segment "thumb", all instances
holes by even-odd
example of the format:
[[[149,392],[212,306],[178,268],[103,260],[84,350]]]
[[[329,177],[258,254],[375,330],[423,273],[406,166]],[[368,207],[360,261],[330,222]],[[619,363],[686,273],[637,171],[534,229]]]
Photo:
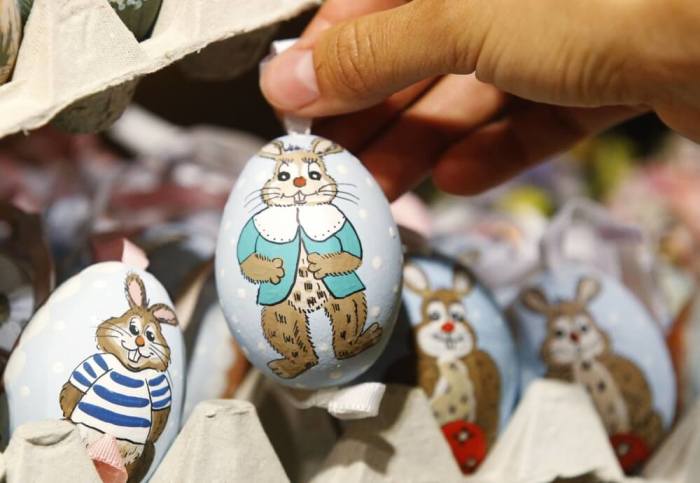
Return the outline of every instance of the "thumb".
[[[271,62],[262,74],[261,87],[268,100],[279,110],[291,111],[303,116],[316,117],[356,111],[377,103],[395,92],[424,79],[445,74],[476,74],[479,79],[514,95],[538,102],[570,106],[591,107],[641,103],[645,98],[638,90],[644,71],[630,67],[646,65],[635,51],[649,24],[635,2],[541,0],[536,2],[512,0],[414,0],[407,4],[336,25],[319,36],[312,47],[308,41],[303,41]]]
[[[324,116],[359,110],[379,102],[390,95],[423,79],[447,73],[471,73],[474,69],[469,56],[458,54],[457,42],[464,47],[463,38],[457,39],[449,25],[459,23],[460,29],[469,30],[471,39],[478,37],[480,30],[476,18],[458,22],[449,17],[457,13],[450,5],[462,2],[415,0],[399,7],[365,16],[333,26],[317,38],[312,46],[303,40],[271,61],[264,69],[261,79],[261,88],[268,101],[279,110],[290,111],[306,116]]]

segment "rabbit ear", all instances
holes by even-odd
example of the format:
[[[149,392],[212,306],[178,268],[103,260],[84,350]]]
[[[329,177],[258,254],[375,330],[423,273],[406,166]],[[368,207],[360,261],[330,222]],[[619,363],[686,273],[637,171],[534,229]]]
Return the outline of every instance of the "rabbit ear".
[[[577,287],[576,298],[577,302],[583,305],[587,305],[592,299],[596,297],[600,290],[600,284],[597,280],[587,277],[583,277],[579,282]]]
[[[176,314],[174,310],[165,304],[160,303],[152,305],[149,310],[154,316],[161,324],[166,324],[176,326],[178,325],[178,319]]]
[[[543,292],[539,289],[531,288],[522,293],[521,297],[521,302],[528,308],[533,311],[541,314],[548,315],[551,311],[549,302]]]
[[[341,152],[343,151],[343,148],[336,144],[331,141],[325,139],[319,138],[315,138],[311,145],[312,152],[320,156],[324,156]]]
[[[463,268],[455,267],[453,275],[453,290],[462,296],[467,295],[471,290],[473,286],[473,283],[468,273]]]
[[[414,292],[422,296],[424,296],[430,293],[430,284],[427,277],[421,268],[414,264],[407,262],[404,266],[403,272],[404,278],[403,282],[405,287]]]
[[[140,307],[145,307],[148,305],[148,301],[144,284],[140,276],[134,273],[131,273],[127,275],[125,282],[125,292],[127,300],[131,308]]]
[[[273,141],[268,144],[262,148],[258,154],[258,156],[269,159],[275,159],[282,154],[284,150],[284,144],[280,141]]]

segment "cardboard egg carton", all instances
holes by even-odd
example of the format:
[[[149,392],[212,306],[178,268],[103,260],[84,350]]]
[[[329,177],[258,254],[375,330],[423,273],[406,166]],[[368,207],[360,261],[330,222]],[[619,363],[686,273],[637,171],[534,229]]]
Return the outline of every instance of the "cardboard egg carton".
[[[192,53],[197,52],[214,43],[239,36],[289,18],[316,4],[320,0],[164,0],[151,38],[139,44],[106,0],[35,0],[31,14],[25,26],[22,44],[11,81],[0,87],[0,137],[37,128],[47,123],[57,114],[75,101],[154,72]]]
[[[539,380],[530,385],[510,421],[476,474],[468,477],[462,475],[431,413],[428,401],[420,389],[389,384],[378,417],[339,423],[320,409],[301,410],[290,407],[277,386],[252,369],[238,391],[238,399],[205,401],[197,406],[160,464],[151,481],[237,481],[334,483],[387,482],[539,483],[551,481],[585,483],[614,482],[635,483],[693,483],[700,472],[700,403],[688,413],[647,465],[641,478],[626,478],[621,471],[603,428],[585,391],[578,386],[549,380]],[[64,421],[30,423],[17,429],[4,455],[0,454],[0,481],[11,483],[25,481],[100,481],[72,424]]]

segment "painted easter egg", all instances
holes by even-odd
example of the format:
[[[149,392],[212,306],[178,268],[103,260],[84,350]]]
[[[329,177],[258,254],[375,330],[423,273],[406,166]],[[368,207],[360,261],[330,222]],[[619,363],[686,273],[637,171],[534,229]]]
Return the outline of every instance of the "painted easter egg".
[[[182,420],[182,424],[186,423],[188,417],[197,404],[205,400],[225,398],[233,398],[249,367],[248,363],[231,333],[218,301],[212,277],[203,288],[196,308],[185,333],[188,352],[187,383]]]
[[[69,106],[58,114],[52,121],[53,125],[65,131],[75,133],[89,133],[102,131],[108,128],[119,119],[131,101],[140,78],[135,78],[101,92],[96,93],[79,100]],[[109,3],[138,41],[143,41],[149,37],[157,19],[161,6],[162,0],[110,0]]]
[[[162,4],[162,0],[109,0],[109,2],[124,23],[134,35],[139,42],[149,37],[159,13]]]
[[[16,60],[20,44],[22,27],[19,9],[14,0],[0,0],[0,85],[9,80]]]
[[[559,265],[556,270],[544,272],[531,279],[512,307],[521,369],[521,384],[524,389],[535,377],[548,377],[579,383],[586,388],[600,416],[623,468],[629,472],[638,469],[662,439],[673,420],[676,400],[675,381],[671,360],[661,330],[644,307],[627,288],[614,278],[588,266],[567,262]]]
[[[9,256],[0,252],[0,374],[4,370],[5,363],[21,332],[31,317],[35,307],[35,297],[30,277],[17,261]]]
[[[407,256],[404,267],[403,296],[405,314],[412,326],[416,355],[416,379],[427,395],[437,421],[446,437],[463,472],[470,473],[475,471],[507,422],[516,400],[519,380],[515,347],[508,327],[503,316],[488,292],[467,269],[451,260],[436,256]]]
[[[349,382],[365,371],[377,358],[390,337],[399,305],[402,254],[397,228],[391,215],[388,203],[376,182],[356,158],[333,142],[310,135],[288,135],[271,142],[249,161],[235,185],[225,209],[216,252],[216,277],[218,293],[225,315],[234,334],[250,361],[266,374],[283,384],[305,388],[332,386]]]
[[[178,431],[184,390],[184,354],[183,339],[172,304],[164,288],[151,274],[119,262],[106,262],[90,266],[64,283],[53,293],[28,324],[11,356],[4,375],[9,413],[10,431],[29,421],[64,418],[77,426],[86,447],[107,434],[115,438],[131,481],[139,481],[154,470]]]
[[[34,0],[17,0],[17,4],[19,8],[20,12],[21,19],[23,24],[26,23],[32,8]]]

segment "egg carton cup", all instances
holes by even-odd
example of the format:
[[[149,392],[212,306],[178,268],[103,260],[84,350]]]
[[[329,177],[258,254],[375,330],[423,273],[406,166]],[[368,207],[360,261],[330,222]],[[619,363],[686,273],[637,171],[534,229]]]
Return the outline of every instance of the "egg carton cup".
[[[237,392],[237,399],[203,401],[196,407],[162,461],[151,482],[223,481],[356,483],[413,482],[512,483],[559,482],[690,483],[696,481],[700,470],[700,402],[691,410],[659,449],[638,478],[626,478],[621,471],[603,428],[585,391],[578,386],[549,380],[537,380],[530,385],[510,421],[476,474],[468,477],[462,475],[432,415],[428,401],[420,389],[388,384],[379,414],[374,418],[339,422],[320,409],[299,410],[286,403],[277,386],[252,369]],[[4,455],[0,453],[0,481],[16,482],[100,481],[74,426],[66,421],[45,421],[26,424],[17,429]]]
[[[24,30],[24,34],[12,80],[0,87],[0,137],[37,128],[47,123],[62,110],[76,101],[98,94],[110,88],[130,83],[143,76],[159,70],[216,42],[230,39],[292,17],[319,2],[312,0],[164,0],[151,37],[140,44],[120,19],[106,0],[36,0]]]

